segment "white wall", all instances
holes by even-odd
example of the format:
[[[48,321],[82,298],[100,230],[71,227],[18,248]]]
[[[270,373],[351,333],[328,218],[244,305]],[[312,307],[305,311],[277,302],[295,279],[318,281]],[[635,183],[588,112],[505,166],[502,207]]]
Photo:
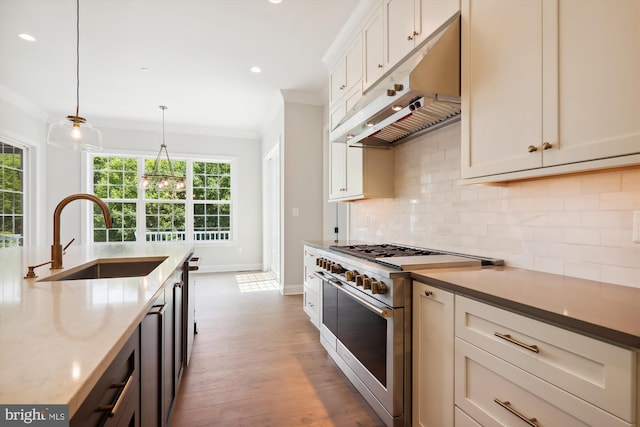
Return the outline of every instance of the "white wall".
[[[624,285],[640,287],[640,244],[632,243],[632,212],[640,209],[640,167],[554,177],[510,183],[502,186],[461,186],[456,183],[460,175],[460,127],[458,123],[395,147],[395,198],[355,202],[350,205],[350,238],[372,242],[397,243],[503,258],[511,266]]]
[[[52,210],[50,211],[46,203],[47,161],[47,147],[45,142],[47,129],[46,114],[23,98],[0,84],[0,140],[23,148],[28,151],[29,162],[24,169],[31,171],[26,181],[28,197],[26,201],[26,213],[29,221],[25,226],[28,233],[26,237],[25,245],[38,245],[51,244],[47,234],[52,223]]]
[[[236,271],[261,269],[262,244],[261,207],[261,169],[260,140],[170,133],[168,130],[165,136],[168,151],[172,159],[176,159],[183,155],[206,154],[231,157],[236,158],[237,186],[232,189],[234,197],[237,223],[237,234],[234,242],[206,243],[196,243],[196,252],[200,257],[200,271]],[[50,147],[49,170],[47,184],[49,204],[52,209],[61,198],[69,194],[82,191],[91,192],[91,188],[83,186],[83,164],[85,155],[74,152]],[[156,156],[162,140],[162,132],[119,129],[100,127],[103,135],[104,153],[141,153]],[[81,211],[86,208],[87,202],[77,201],[68,205],[63,211],[61,239],[63,243],[81,235]]]
[[[285,294],[301,293],[303,286],[303,240],[322,240],[323,206],[323,106],[290,101],[285,99],[278,108],[271,123],[263,132],[263,158],[280,140],[280,155],[282,188],[281,197],[282,215],[281,228],[282,232],[281,255],[281,292]],[[296,208],[298,215],[293,215]]]
[[[322,236],[323,206],[323,154],[322,150],[323,142],[322,134],[323,126],[322,106],[285,102],[284,115],[285,132],[283,141],[285,149],[283,159],[284,171],[282,175],[284,186],[283,215],[285,225],[284,232],[284,272],[283,283],[285,287],[285,293],[301,292],[304,278],[303,267],[303,240],[320,240]],[[298,210],[297,216],[293,210]]]

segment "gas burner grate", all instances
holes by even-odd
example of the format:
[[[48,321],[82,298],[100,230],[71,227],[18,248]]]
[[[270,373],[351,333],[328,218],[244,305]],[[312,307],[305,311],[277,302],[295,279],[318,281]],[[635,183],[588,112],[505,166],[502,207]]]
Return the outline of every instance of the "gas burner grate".
[[[347,245],[341,246],[335,245],[330,247],[332,250],[368,260],[373,261],[377,258],[385,258],[405,256],[436,255],[441,253],[435,251],[391,244],[380,244],[370,245],[364,244],[362,245]]]

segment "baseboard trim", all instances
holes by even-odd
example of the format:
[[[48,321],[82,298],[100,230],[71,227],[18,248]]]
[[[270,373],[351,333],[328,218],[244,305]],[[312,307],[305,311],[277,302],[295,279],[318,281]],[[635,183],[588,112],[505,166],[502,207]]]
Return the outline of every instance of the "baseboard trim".
[[[282,295],[296,295],[301,294],[303,293],[304,285],[302,284],[296,284],[292,285],[286,285],[282,288],[280,290]]]
[[[260,262],[255,264],[246,264],[224,265],[201,265],[197,271],[192,271],[191,274],[204,273],[231,272],[259,271],[263,271],[262,265]]]

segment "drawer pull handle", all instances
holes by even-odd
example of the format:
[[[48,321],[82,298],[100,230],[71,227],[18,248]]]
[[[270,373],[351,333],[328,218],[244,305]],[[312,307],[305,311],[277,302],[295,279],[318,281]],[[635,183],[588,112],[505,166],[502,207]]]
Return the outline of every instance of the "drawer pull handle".
[[[429,297],[433,295],[433,292],[431,291],[425,290],[424,292],[425,296]]]
[[[120,382],[118,383],[114,383],[110,388],[123,388],[114,404],[101,406],[96,409],[96,412],[109,412],[108,417],[114,417],[118,411],[119,408],[128,393],[130,387],[133,382],[133,375],[130,375],[125,383]]]
[[[521,342],[513,338],[508,334],[503,334],[496,332],[495,331],[494,335],[502,339],[522,347],[526,349],[535,353],[539,353],[539,348],[535,345],[529,345]]]
[[[501,401],[495,397],[493,401],[502,407],[522,420],[530,426],[533,427],[538,427],[539,425],[536,418],[528,418],[517,410],[512,407],[511,406],[509,401]]]

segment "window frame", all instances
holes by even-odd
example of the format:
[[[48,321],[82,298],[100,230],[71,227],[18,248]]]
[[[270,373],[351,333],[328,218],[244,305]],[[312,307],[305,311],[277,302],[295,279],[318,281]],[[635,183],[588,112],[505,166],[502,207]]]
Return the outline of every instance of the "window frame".
[[[183,242],[192,243],[197,246],[236,246],[238,241],[238,201],[237,156],[175,153],[171,152],[171,161],[187,161],[185,180],[187,184],[185,199],[175,201],[185,203],[185,218],[186,238]],[[230,179],[231,197],[229,201],[230,211],[230,240],[193,240],[194,231],[193,210],[194,203],[193,196],[193,162],[216,162],[229,163],[231,168]],[[123,157],[136,158],[138,163],[138,177],[142,176],[145,159],[155,159],[158,154],[144,151],[126,150],[105,150],[98,152],[83,152],[82,173],[85,178],[82,185],[83,191],[93,194],[93,157]],[[92,244],[109,244],[118,243],[129,244],[152,243],[146,241],[146,227],[145,208],[140,209],[139,206],[145,206],[149,202],[153,203],[153,200],[145,199],[143,191],[138,191],[138,196],[135,200],[136,206],[136,222],[137,226],[135,242],[93,242],[93,203],[83,209],[81,221],[85,224],[83,228],[83,239]]]
[[[34,193],[32,183],[32,175],[34,168],[32,168],[31,146],[21,142],[3,132],[0,132],[0,142],[18,149],[22,151],[22,211],[22,224],[21,245],[8,247],[25,247],[33,244],[33,240],[31,231],[33,227],[33,223],[34,217],[30,215],[32,202],[32,198]],[[4,247],[0,244],[0,248]]]

